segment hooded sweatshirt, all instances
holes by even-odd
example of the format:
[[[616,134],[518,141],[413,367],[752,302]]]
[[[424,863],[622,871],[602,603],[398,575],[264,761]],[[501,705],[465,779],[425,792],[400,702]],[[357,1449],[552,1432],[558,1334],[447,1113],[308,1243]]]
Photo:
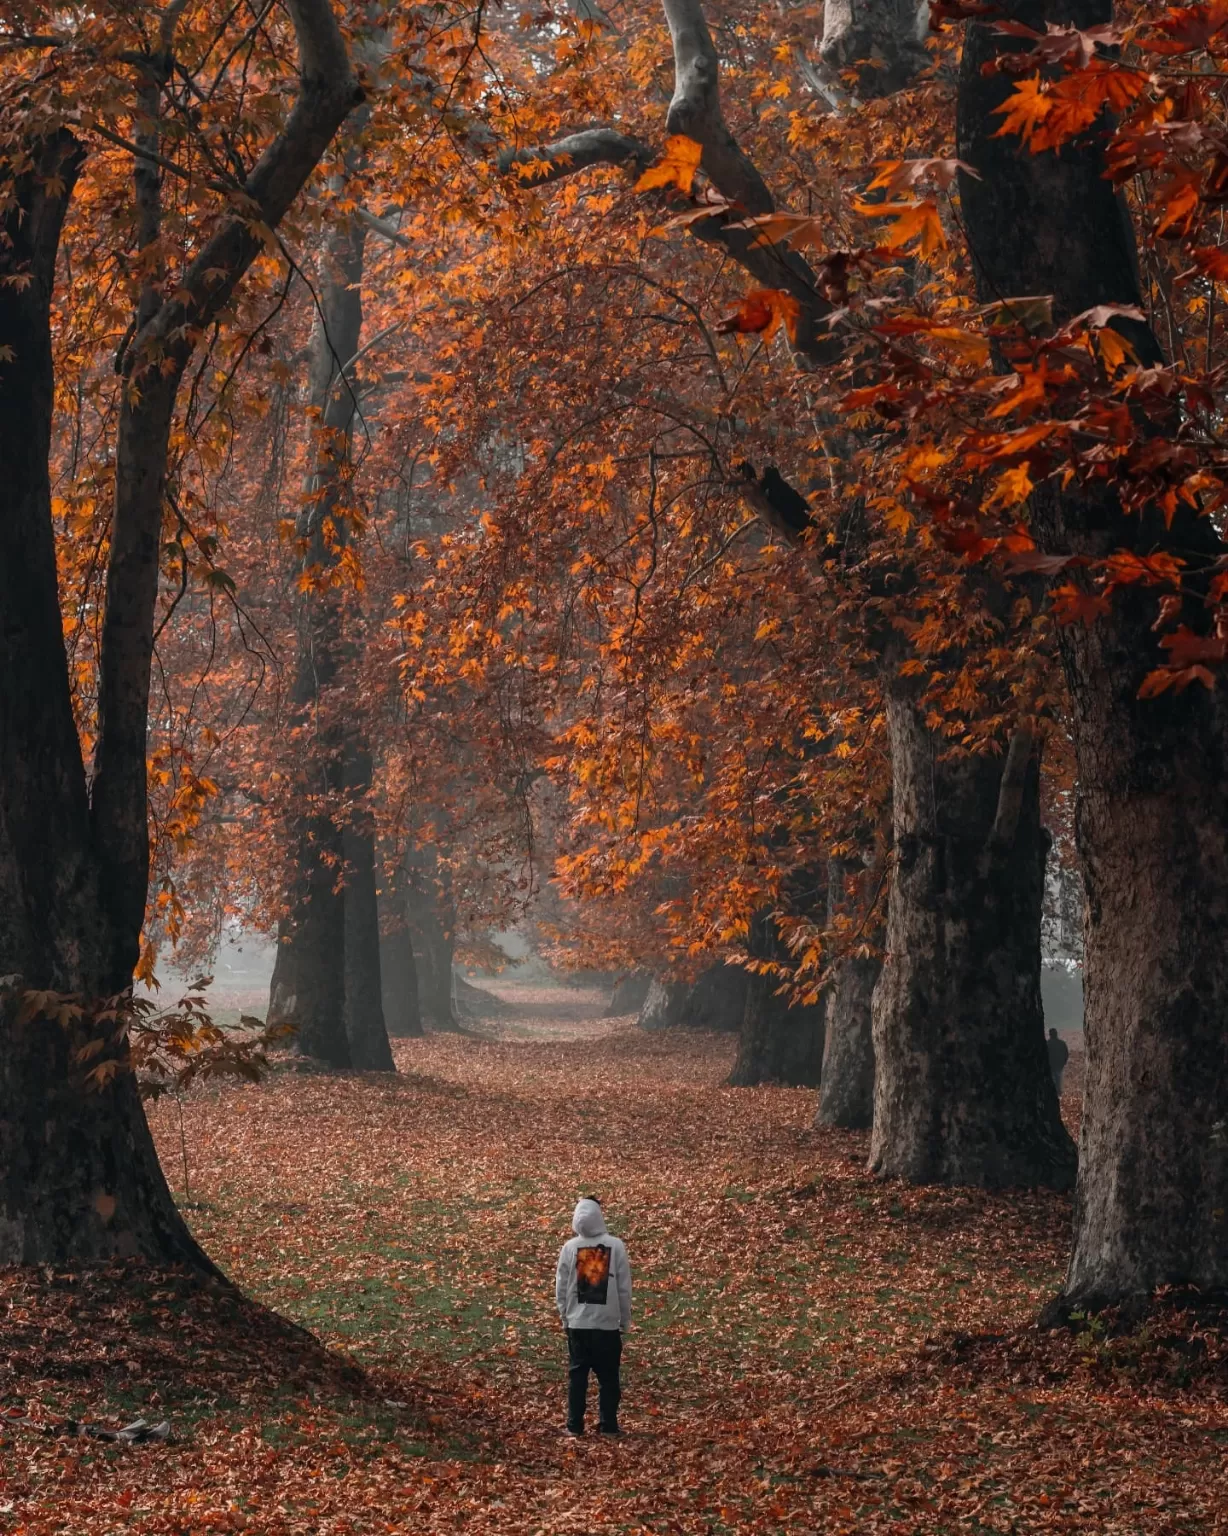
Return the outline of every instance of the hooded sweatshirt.
[[[565,1326],[572,1329],[628,1330],[631,1319],[631,1276],[626,1250],[622,1240],[607,1231],[600,1206],[595,1200],[582,1199],[575,1208],[572,1225],[576,1235],[563,1246],[559,1256],[556,1274],[556,1303]]]

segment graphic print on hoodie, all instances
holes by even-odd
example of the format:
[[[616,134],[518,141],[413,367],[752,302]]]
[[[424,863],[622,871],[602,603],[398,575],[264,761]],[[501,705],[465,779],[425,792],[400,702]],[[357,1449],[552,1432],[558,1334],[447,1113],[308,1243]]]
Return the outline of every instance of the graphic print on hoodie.
[[[608,1246],[599,1245],[590,1247],[580,1247],[576,1252],[576,1267],[577,1299],[580,1304],[606,1305],[608,1294],[611,1250]]]

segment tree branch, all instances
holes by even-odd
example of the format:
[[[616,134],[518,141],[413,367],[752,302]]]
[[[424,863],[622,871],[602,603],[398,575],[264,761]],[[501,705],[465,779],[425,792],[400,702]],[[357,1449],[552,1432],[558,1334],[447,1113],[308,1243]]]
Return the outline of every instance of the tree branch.
[[[1008,748],[1001,778],[997,808],[989,839],[989,846],[992,851],[1009,848],[1015,840],[1034,744],[1034,734],[1030,727],[1021,727],[1013,733]]]
[[[608,128],[590,128],[573,134],[545,146],[503,150],[497,158],[497,169],[506,174],[515,171],[520,181],[533,186],[545,184],[586,169],[597,164],[624,165],[631,161],[637,172],[642,172],[654,157],[654,151],[640,140]]]
[[[411,243],[395,226],[365,209],[359,208],[356,214],[357,218],[371,231],[390,243],[405,249],[411,248]]]

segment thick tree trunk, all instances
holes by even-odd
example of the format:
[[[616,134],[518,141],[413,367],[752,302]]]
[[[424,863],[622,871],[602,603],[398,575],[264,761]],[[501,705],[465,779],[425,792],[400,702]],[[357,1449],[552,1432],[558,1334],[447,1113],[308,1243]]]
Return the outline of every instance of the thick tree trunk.
[[[88,1038],[88,1027],[69,1032],[43,1014],[21,1023],[17,1017],[26,988],[78,994],[87,1002],[124,991],[130,980],[121,959],[135,941],[135,930],[121,936],[102,898],[101,869],[91,830],[84,767],[73,718],[58,596],[48,466],[53,406],[50,304],[61,223],[80,164],[79,147],[64,131],[26,146],[32,163],[10,183],[0,237],[0,346],[11,351],[0,364],[0,458],[6,485],[0,515],[0,974],[10,979],[0,992],[0,1263],[62,1263],[140,1254],[211,1270],[175,1208],[151,1140],[132,1075],[119,1051],[119,1071],[102,1088],[91,1085],[72,1052]]]
[[[873,1120],[874,1067],[872,999],[882,968],[881,954],[851,955],[838,962],[826,996],[825,1042],[816,1125],[847,1129],[867,1129]],[[861,909],[861,921],[869,942],[877,947],[882,941],[882,925],[865,908],[876,901],[876,892],[868,887],[876,871],[843,859],[829,859],[828,928],[847,909],[851,896],[854,911]]]
[[[345,900],[342,886],[342,833],[328,811],[308,819],[303,830],[309,856],[300,858],[296,875],[292,961],[295,996],[296,1047],[299,1053],[339,1070],[353,1065],[346,1025],[345,1000]]]
[[[750,977],[744,967],[721,964],[706,969],[687,991],[679,1009],[677,1021],[682,1027],[736,1033],[742,1026]]]
[[[686,982],[663,981],[653,977],[637,1016],[637,1027],[649,1031],[658,1031],[678,1026],[689,988]]]
[[[1126,589],[1092,626],[1072,625],[1061,633],[1078,767],[1076,827],[1087,892],[1085,980],[1087,1066],[1073,1247],[1064,1304],[1094,1305],[1141,1298],[1163,1283],[1228,1287],[1228,1030],[1228,781],[1228,695],[1198,686],[1139,700],[1140,679],[1161,660],[1153,632],[1155,603],[1142,590]],[[1019,45],[980,25],[969,27],[959,91],[958,153],[985,177],[961,183],[961,197],[982,295],[1053,293],[1059,319],[1098,303],[1139,304],[1132,235],[1121,204],[1103,175],[1099,138],[1039,156],[995,135],[1010,76],[981,73],[994,53]],[[1224,552],[1212,524],[1182,508],[1168,527],[1157,515],[1125,518],[1110,497],[1072,489],[1033,499],[1037,538],[1047,550],[1102,555],[1117,547],[1174,552],[1202,563]],[[1089,27],[1110,20],[1108,4],[1089,2],[1042,11],[1038,4],[1011,8],[1015,20]],[[1119,322],[1145,365],[1161,357],[1154,336],[1142,324]],[[1190,602],[1183,619],[1197,630],[1209,621],[1199,602]]]
[[[1074,1181],[1076,1154],[1062,1123],[1046,1057],[1040,991],[1040,919],[1048,838],[1040,824],[1038,756],[1027,733],[1017,732],[1004,756],[943,756],[947,743],[929,731],[906,683],[889,690],[888,709],[893,766],[894,880],[889,900],[885,960],[872,1005],[876,1073],[871,1168],[881,1175],[925,1183],[1068,1188]]]
[[[776,995],[782,983],[778,976],[751,973],[748,977],[745,1005],[737,1058],[729,1079],[730,1086],[754,1086],[768,1082],[796,1086],[816,1086],[820,1080],[824,1041],[823,1003],[790,1007],[787,996]],[[760,911],[752,920],[749,950],[753,957],[780,961],[787,958],[787,951],[779,936],[771,914]]]
[[[606,1017],[616,1017],[639,1012],[648,994],[652,979],[649,973],[644,971],[633,971],[620,977],[615,985],[610,1002],[606,1010]]]

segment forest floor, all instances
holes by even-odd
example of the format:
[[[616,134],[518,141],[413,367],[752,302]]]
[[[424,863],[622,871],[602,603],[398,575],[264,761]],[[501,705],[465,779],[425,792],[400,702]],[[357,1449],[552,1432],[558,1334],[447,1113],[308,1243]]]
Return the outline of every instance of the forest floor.
[[[1042,1334],[1031,1322],[1060,1279],[1071,1214],[1062,1196],[903,1188],[866,1177],[866,1137],[813,1130],[811,1092],[723,1088],[735,1043],[719,1036],[637,1033],[630,1020],[601,1020],[596,993],[507,986],[515,1014],[479,1024],[481,1035],[396,1042],[399,1076],[316,1074],[284,1063],[263,1084],[198,1090],[182,1109],[163,1101],[151,1116],[167,1171],[204,1246],[247,1296],[126,1265],[84,1274],[0,1273],[0,1426],[0,1531],[32,1536],[249,1531],[264,1536],[362,1536],[443,1533],[603,1536],[607,1533],[1228,1532],[1228,1334],[1223,1316],[1166,1311],[1120,1338],[1098,1325]],[[565,1348],[552,1300],[554,1261],[577,1196],[598,1193],[632,1254],[636,1322],[626,1344],[622,1440],[562,1436]],[[171,1421],[171,1441],[128,1447],[65,1435],[65,1419],[120,1424],[138,1415]],[[1077,1072],[1068,1076],[1067,1112],[1076,1111]]]

